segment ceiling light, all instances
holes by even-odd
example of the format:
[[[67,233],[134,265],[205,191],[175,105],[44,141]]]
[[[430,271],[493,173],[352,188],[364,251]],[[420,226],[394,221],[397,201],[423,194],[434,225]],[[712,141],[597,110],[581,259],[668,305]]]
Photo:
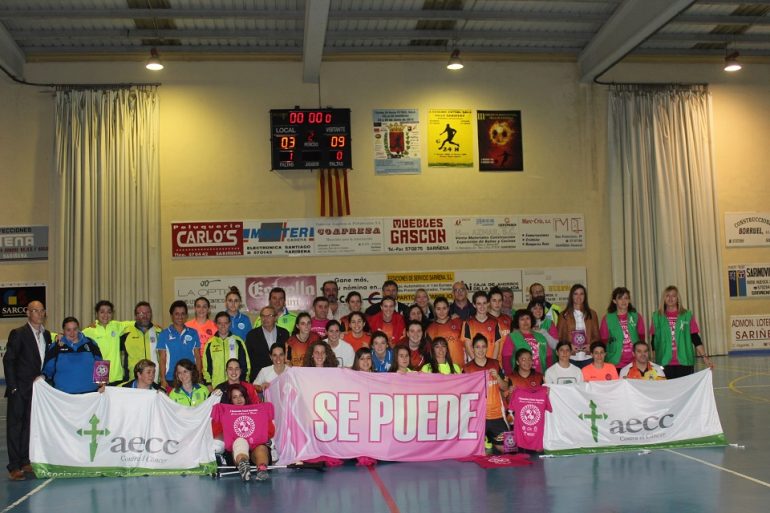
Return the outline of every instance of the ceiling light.
[[[729,72],[735,72],[741,70],[742,68],[741,64],[738,61],[739,51],[735,51],[725,56],[725,62],[724,71]]]
[[[447,69],[452,70],[458,70],[463,69],[464,65],[460,57],[460,53],[459,49],[454,49],[451,55],[447,65]]]
[[[149,70],[156,71],[163,70],[164,66],[159,56],[158,52],[156,48],[152,48],[150,52],[150,57],[146,63],[146,68]]]

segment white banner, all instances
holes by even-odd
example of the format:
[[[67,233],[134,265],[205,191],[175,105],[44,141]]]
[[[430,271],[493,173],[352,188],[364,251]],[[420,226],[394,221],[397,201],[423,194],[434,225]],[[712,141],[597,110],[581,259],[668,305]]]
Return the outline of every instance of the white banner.
[[[750,212],[748,213],[725,213],[725,238],[727,247],[753,247],[770,246],[770,212]]]
[[[770,314],[763,315],[749,315],[731,316],[730,329],[731,351],[764,350],[770,350]]]
[[[220,400],[219,396],[213,396],[199,406],[192,408],[176,404],[163,393],[108,386],[104,393],[72,395],[56,390],[41,380],[34,383],[31,419],[30,458],[37,477],[127,476],[172,474],[210,474],[216,469],[210,418],[211,407]]]
[[[716,407],[712,385],[712,374],[709,369],[690,376],[667,381],[623,380],[607,382],[591,382],[578,385],[552,385],[549,396],[553,411],[547,412],[544,445],[546,453],[564,454],[589,453],[643,447],[671,447],[721,445],[726,443]]]

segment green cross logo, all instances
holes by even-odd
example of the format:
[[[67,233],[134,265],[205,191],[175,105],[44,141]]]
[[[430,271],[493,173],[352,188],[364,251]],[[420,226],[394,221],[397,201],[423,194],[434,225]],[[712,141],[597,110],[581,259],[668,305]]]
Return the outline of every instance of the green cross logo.
[[[602,419],[607,419],[608,417],[607,413],[597,414],[596,412],[597,406],[592,400],[588,403],[591,410],[591,414],[579,414],[578,417],[582,420],[591,420],[591,429],[593,440],[598,443],[598,427],[596,421]]]
[[[91,428],[90,430],[78,429],[76,433],[80,436],[91,436],[91,441],[89,445],[90,453],[90,461],[93,463],[95,456],[98,445],[97,440],[98,435],[108,436],[110,433],[108,429],[98,430],[97,426],[100,421],[96,415],[94,414],[89,421]]]

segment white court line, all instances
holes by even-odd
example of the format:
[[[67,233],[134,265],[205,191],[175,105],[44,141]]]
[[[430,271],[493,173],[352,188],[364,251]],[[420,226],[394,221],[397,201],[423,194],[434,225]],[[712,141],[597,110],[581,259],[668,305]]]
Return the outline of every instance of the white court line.
[[[51,482],[54,480],[50,478],[44,482],[19,499],[2,510],[0,513],[6,513],[22,503],[35,494],[41,490]]]
[[[770,489],[770,483],[765,482],[760,480],[746,475],[706,461],[669,449],[664,449],[665,451],[676,454],[683,457],[703,464],[708,466],[737,476],[748,480],[766,487]]]

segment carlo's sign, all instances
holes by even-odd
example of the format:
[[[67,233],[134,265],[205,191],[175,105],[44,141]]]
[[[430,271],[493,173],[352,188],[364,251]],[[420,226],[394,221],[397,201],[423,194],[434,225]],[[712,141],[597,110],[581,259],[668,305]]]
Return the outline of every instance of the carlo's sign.
[[[243,223],[234,221],[228,222],[189,223],[172,223],[172,257],[209,256],[238,256],[243,255]]]

